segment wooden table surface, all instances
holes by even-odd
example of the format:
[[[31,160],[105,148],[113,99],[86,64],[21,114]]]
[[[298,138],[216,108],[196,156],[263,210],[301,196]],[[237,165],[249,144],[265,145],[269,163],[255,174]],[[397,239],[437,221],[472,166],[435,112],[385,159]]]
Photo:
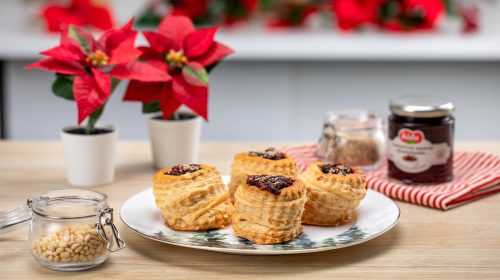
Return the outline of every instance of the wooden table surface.
[[[113,254],[104,264],[94,269],[82,272],[56,272],[38,265],[30,255],[27,248],[28,227],[0,236],[0,279],[53,278],[63,277],[104,279],[109,278],[162,278],[166,279],[187,278],[252,278],[256,277],[309,279],[316,278],[422,278],[433,279],[480,278],[500,279],[500,193],[445,212],[400,202],[401,217],[398,225],[382,236],[362,244],[337,250],[310,254],[279,256],[245,256],[216,253],[168,245],[140,237],[127,228],[117,218],[118,228],[127,243],[126,249]],[[0,142],[0,211],[22,203],[28,198],[48,190],[66,187],[62,149],[62,144],[58,142]],[[151,163],[149,145],[145,142],[121,142],[118,147],[116,178],[112,185],[95,188],[109,195],[110,203],[117,211],[126,199],[138,192],[152,186],[151,180],[154,173]],[[200,155],[200,161],[217,166],[223,174],[228,174],[232,155],[239,151],[262,148],[271,145],[279,147],[290,143],[203,143]],[[481,150],[500,155],[500,142],[457,142],[456,149]]]

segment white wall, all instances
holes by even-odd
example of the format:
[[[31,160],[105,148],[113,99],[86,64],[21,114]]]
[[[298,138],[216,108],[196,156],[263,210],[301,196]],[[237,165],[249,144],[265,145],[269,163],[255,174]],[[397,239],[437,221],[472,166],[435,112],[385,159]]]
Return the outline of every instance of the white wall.
[[[500,62],[335,62],[245,62],[230,61],[221,64],[211,77],[210,123],[204,124],[203,140],[274,140],[289,141],[308,140],[315,141],[319,135],[323,115],[326,110],[343,107],[369,107],[387,115],[388,100],[395,96],[409,94],[434,94],[452,98],[456,103],[457,132],[455,137],[459,140],[500,140]],[[57,139],[59,128],[76,123],[76,107],[73,103],[54,97],[49,89],[53,78],[51,74],[38,71],[23,71],[22,67],[29,61],[6,62],[6,122],[7,136],[12,139]],[[112,123],[120,128],[121,139],[146,139],[147,133],[144,117],[140,112],[140,104],[120,102],[124,91],[123,84],[115,93],[102,119],[103,123]]]

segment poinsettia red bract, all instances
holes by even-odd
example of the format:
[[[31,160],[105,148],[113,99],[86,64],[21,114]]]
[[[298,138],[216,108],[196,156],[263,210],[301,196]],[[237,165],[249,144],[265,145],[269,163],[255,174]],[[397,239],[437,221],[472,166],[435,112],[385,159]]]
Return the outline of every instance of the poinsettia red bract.
[[[107,101],[111,93],[112,77],[118,79],[131,79],[145,81],[167,81],[171,79],[167,73],[142,62],[134,61],[143,53],[134,46],[137,33],[132,27],[132,20],[118,30],[110,30],[106,32],[96,41],[90,33],[79,27],[72,25],[62,32],[60,45],[41,53],[48,57],[25,67],[25,69],[39,69],[66,75],[73,76],[73,93],[78,109],[78,124],[82,123],[85,119]]]
[[[332,5],[339,28],[345,31],[354,30],[367,25],[378,25],[389,31],[404,31],[425,30],[432,29],[438,21],[443,12],[444,7],[441,0],[334,0]]]
[[[444,12],[444,5],[442,0],[385,0],[385,7],[383,10],[387,11],[385,17],[380,17],[380,25],[385,29],[389,31],[401,32],[402,31],[408,31],[429,30],[434,28],[439,21]]]
[[[213,66],[219,61],[233,52],[230,48],[214,40],[218,27],[205,28],[196,30],[191,20],[184,16],[167,16],[159,25],[157,32],[143,32],[150,46],[140,48],[143,52],[141,59],[150,65],[170,75],[173,80],[166,82],[154,82],[130,81],[124,100],[131,101],[139,101],[145,103],[159,101],[165,120],[169,117],[183,104],[208,121],[208,75],[206,69]]]
[[[381,4],[384,0],[335,0],[332,6],[339,28],[344,31],[349,31],[363,26],[367,24],[373,24],[377,23],[378,11]]]
[[[309,3],[301,3],[303,2],[296,3],[290,2],[292,3],[286,3],[279,9],[275,15],[268,20],[266,24],[268,27],[275,28],[300,27],[304,26],[310,17],[317,13],[319,11],[319,7],[315,4],[313,2]]]
[[[480,11],[477,5],[473,4],[469,6],[465,6],[463,5],[458,7],[458,14],[460,17],[462,21],[462,33],[467,34],[473,33],[478,31],[480,27],[480,18],[479,20]]]
[[[113,27],[114,20],[109,8],[104,5],[96,5],[93,0],[72,0],[70,4],[66,6],[54,4],[50,4],[42,8],[41,13],[46,22],[46,27],[49,32],[59,32],[71,24],[80,26],[83,25],[87,25],[95,27],[102,30],[107,30]]]
[[[238,0],[234,1],[224,1],[225,7],[224,24],[228,26],[232,26],[239,22],[246,20],[251,16],[258,10],[259,6],[259,0]]]
[[[172,9],[171,14],[177,16],[186,16],[193,20],[199,18],[206,16],[207,12],[208,12],[209,0],[178,0],[176,1],[172,1],[171,6],[172,4]]]

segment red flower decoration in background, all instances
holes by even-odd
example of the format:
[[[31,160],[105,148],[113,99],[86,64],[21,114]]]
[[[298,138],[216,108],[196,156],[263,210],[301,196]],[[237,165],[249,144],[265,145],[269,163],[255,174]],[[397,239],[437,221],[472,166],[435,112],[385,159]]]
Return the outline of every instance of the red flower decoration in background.
[[[154,82],[130,81],[124,100],[148,103],[159,101],[164,119],[168,118],[183,104],[208,121],[208,76],[206,68],[214,66],[218,61],[234,52],[230,48],[213,40],[218,27],[214,27],[195,30],[192,22],[189,18],[182,16],[167,16],[159,25],[157,32],[143,32],[150,46],[140,48],[143,52],[141,59],[171,76],[173,80],[166,82]]]
[[[402,31],[425,30],[433,29],[443,14],[445,8],[442,0],[386,0],[379,12],[381,14],[380,25],[387,30],[392,31]]]
[[[336,20],[338,25],[341,30],[348,31],[359,28],[367,24],[375,24],[378,22],[379,10],[381,3],[385,0],[334,0],[332,5],[333,11],[336,16]]]
[[[443,15],[445,7],[442,0],[404,0],[404,13],[409,15],[416,14],[422,17],[423,23],[417,27],[419,29],[432,29],[441,17]]]
[[[468,6],[459,6],[458,9],[458,14],[462,21],[462,33],[467,34],[474,33],[478,31],[480,26],[479,21],[480,12],[478,6],[476,5],[472,5]]]
[[[193,20],[199,18],[204,17],[208,10],[209,0],[177,0],[172,3],[172,10],[171,14],[178,16],[186,16]]]
[[[259,0],[237,0],[235,1],[225,1],[225,12],[224,23],[229,26],[231,26],[241,21],[246,20],[258,10],[259,6]]]
[[[305,1],[299,1],[297,2],[288,2],[284,4],[280,9],[278,9],[276,14],[268,20],[267,25],[269,27],[299,27],[303,26],[310,17],[319,11],[319,7],[315,4],[311,2]]]
[[[73,93],[78,109],[78,124],[82,123],[86,118],[105,103],[111,94],[112,77],[118,79],[130,79],[146,81],[167,81],[171,78],[165,73],[145,63],[134,61],[141,55],[141,51],[134,47],[137,32],[132,29],[132,20],[119,30],[110,30],[106,32],[96,41],[90,33],[79,27],[70,25],[68,29],[62,32],[60,45],[41,53],[48,57],[25,67],[25,69],[39,69],[66,75],[71,75],[73,79]]]
[[[333,0],[332,8],[336,16],[337,23],[340,29],[347,31],[359,28],[368,25],[378,25],[389,31],[403,31],[424,30],[434,28],[444,11],[444,6],[441,0]]]
[[[71,24],[80,26],[87,25],[95,27],[102,30],[107,30],[113,27],[114,20],[110,11],[106,6],[100,5],[95,5],[92,0],[72,0],[69,6],[65,6],[52,4],[46,6],[42,9],[41,14],[45,20],[47,30],[51,32],[58,32],[66,28]]]

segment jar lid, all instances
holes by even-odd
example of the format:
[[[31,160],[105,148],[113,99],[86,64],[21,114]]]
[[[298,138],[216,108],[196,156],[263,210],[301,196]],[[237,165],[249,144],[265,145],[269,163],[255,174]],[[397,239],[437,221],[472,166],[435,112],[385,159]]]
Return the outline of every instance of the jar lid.
[[[455,110],[455,106],[451,100],[444,98],[435,96],[421,95],[415,95],[411,96],[404,96],[393,99],[390,102],[390,108],[391,112],[395,114],[400,116],[420,118],[425,118],[444,117],[449,115]]]
[[[325,118],[325,123],[330,125],[337,131],[354,131],[370,129],[376,129],[382,127],[383,123],[383,118],[376,112],[367,109],[354,108],[350,109],[335,110],[328,111]]]

